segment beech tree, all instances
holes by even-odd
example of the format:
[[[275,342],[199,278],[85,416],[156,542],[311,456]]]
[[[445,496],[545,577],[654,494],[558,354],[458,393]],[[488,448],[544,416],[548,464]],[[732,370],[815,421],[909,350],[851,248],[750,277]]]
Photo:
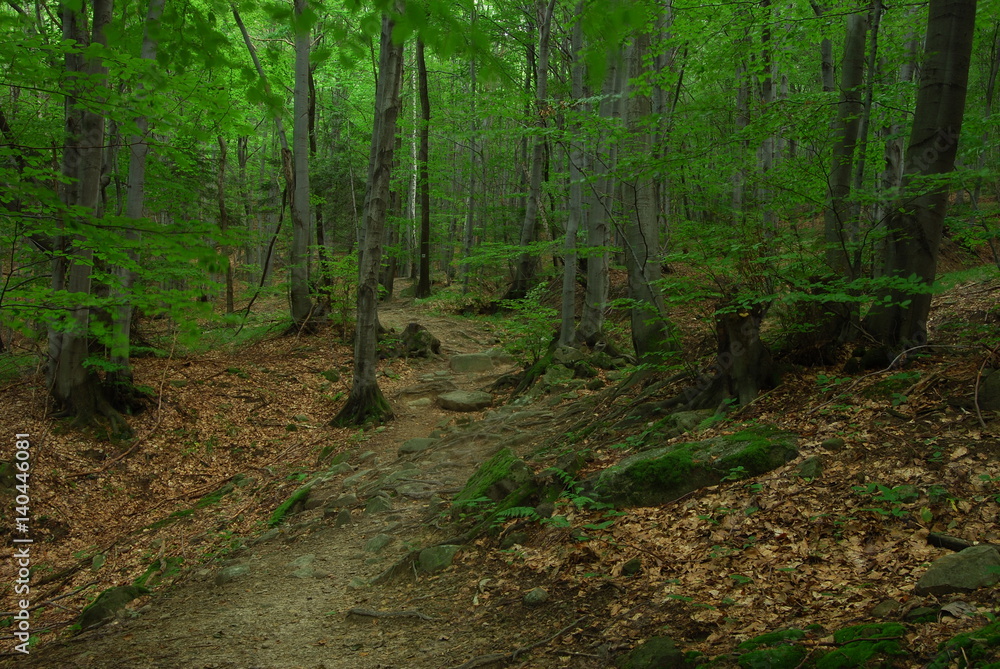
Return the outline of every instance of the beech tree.
[[[927,322],[949,192],[948,174],[953,171],[964,117],[976,13],[976,0],[930,0],[924,58],[905,164],[901,196],[889,217],[884,276],[898,280],[897,286],[881,292],[866,319],[865,326],[892,355],[907,347],[924,344],[927,340]]]
[[[395,20],[387,13],[382,19],[377,86],[375,100],[375,120],[372,136],[363,218],[364,224],[363,239],[360,250],[356,326],[354,341],[354,369],[351,391],[345,404],[333,420],[334,425],[358,425],[392,419],[392,409],[379,388],[375,374],[377,365],[378,303],[379,270],[382,259],[383,232],[388,205],[390,181],[396,140],[396,124],[399,110],[402,80],[403,44],[394,39]],[[396,15],[402,11],[402,2],[397,2],[394,8]]]

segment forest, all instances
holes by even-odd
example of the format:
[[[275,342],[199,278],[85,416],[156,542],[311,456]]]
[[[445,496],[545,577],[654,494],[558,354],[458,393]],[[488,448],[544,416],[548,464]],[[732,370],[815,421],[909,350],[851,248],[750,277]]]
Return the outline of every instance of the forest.
[[[817,515],[844,545],[860,510],[832,510],[835,486],[884,502],[854,544],[872,553],[874,527],[889,517],[895,547],[903,530],[961,549],[989,541],[1000,405],[1000,157],[1000,4],[997,0],[722,2],[683,0],[150,0],[146,2],[7,0],[0,8],[0,205],[0,390],[6,441],[53,443],[32,451],[32,513],[2,509],[7,532],[16,516],[39,515],[49,599],[73,594],[77,613],[99,600],[81,569],[98,573],[99,588],[179,584],[191,537],[212,534],[210,559],[229,553],[240,537],[304,511],[333,474],[381,476],[379,486],[357,483],[355,512],[388,489],[388,453],[431,432],[427,463],[460,441],[468,459],[460,479],[437,481],[457,528],[426,542],[498,551],[491,558],[537,577],[556,553],[530,548],[511,566],[502,537],[581,543],[574,518],[593,532],[624,532],[589,553],[615,577],[641,557],[643,578],[674,578],[634,518],[615,520],[609,508],[682,507],[694,518],[734,531],[727,505],[738,488],[754,500],[745,516],[776,510],[780,475],[813,482],[796,457],[822,445],[831,473]],[[599,666],[650,637],[662,617],[631,628],[546,617],[556,637],[537,631],[479,641],[479,658],[390,656],[401,666]],[[686,613],[668,626],[693,647],[678,663],[734,656],[735,643],[790,625],[740,626],[702,611],[765,582],[733,572],[711,605],[698,594],[668,594]],[[914,619],[861,634],[885,643],[840,665],[813,649],[808,622],[843,628],[802,609],[777,648],[811,649],[786,665],[739,658],[740,666],[861,666],[905,636],[925,664],[957,658],[942,633],[916,632]],[[659,492],[646,498],[613,477],[633,456],[675,441],[695,464],[693,489],[667,494],[669,475],[649,472]],[[729,547],[716,527],[678,553],[775,560],[764,544]],[[190,499],[240,499],[219,531],[207,517],[172,535]],[[515,432],[535,409],[548,413],[536,439],[479,449],[486,425]],[[931,453],[847,457],[888,432]],[[0,490],[27,498],[29,478],[6,449],[0,455]],[[473,495],[485,465],[508,451],[519,464]],[[965,459],[969,476],[935,499],[936,476]],[[736,441],[768,459],[694,447],[751,433]],[[399,612],[354,607],[347,614],[390,625]],[[594,597],[617,619],[630,609],[598,588]],[[73,621],[43,605],[45,634]],[[84,523],[59,508],[67,499],[97,515]],[[484,403],[467,408],[450,394],[479,394]],[[567,655],[537,656],[561,636]],[[427,498],[395,487],[389,501]],[[161,533],[142,549],[134,538],[139,531]],[[912,500],[900,490],[929,476]],[[923,544],[910,557],[933,563]],[[480,582],[476,606],[492,592]]]

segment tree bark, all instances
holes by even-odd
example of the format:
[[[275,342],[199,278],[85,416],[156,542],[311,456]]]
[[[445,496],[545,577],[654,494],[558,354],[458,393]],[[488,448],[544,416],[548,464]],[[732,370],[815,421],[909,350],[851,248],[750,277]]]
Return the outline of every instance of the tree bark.
[[[537,239],[538,214],[540,203],[543,168],[546,141],[543,133],[546,126],[547,108],[547,89],[551,26],[555,0],[536,0],[536,9],[538,33],[538,55],[536,63],[535,127],[538,134],[534,139],[531,157],[529,184],[524,217],[521,228],[520,245],[524,251],[519,255],[513,280],[503,299],[521,299],[525,297],[533,282],[537,266],[537,257],[526,249]]]
[[[575,336],[576,278],[578,268],[576,247],[578,230],[584,217],[582,173],[581,166],[583,155],[580,144],[580,123],[577,119],[568,126],[569,154],[569,192],[568,213],[563,250],[563,275],[561,309],[560,345],[568,346],[574,343]],[[582,25],[577,21],[572,29],[570,49],[572,55],[571,74],[571,105],[579,106],[584,95],[584,66],[582,57],[583,41]],[[583,13],[583,2],[578,2],[576,11],[578,15]],[[582,108],[575,113],[580,114],[585,113]]]
[[[425,298],[431,295],[430,263],[430,195],[428,171],[430,108],[423,40],[417,39],[416,50],[420,106],[421,112],[419,150],[418,158],[419,170],[418,178],[420,214],[419,267],[419,277],[415,294],[416,298]]]
[[[866,328],[890,354],[906,347],[925,344],[927,340],[927,323],[949,190],[946,175],[953,170],[964,115],[977,0],[930,0],[924,60],[907,154],[901,195],[889,219],[885,275],[904,281],[915,276],[916,284],[882,291],[865,320]]]
[[[651,111],[651,99],[645,91],[630,87],[627,100],[627,126],[629,133],[630,173],[624,177],[621,184],[626,223],[624,232],[625,250],[625,262],[628,273],[629,296],[633,302],[630,311],[632,339],[637,359],[661,363],[663,355],[675,348],[671,343],[662,297],[657,283],[661,277],[659,230],[653,178],[649,168],[641,161],[636,161],[636,157],[653,155],[653,134],[647,124]],[[643,74],[649,47],[649,34],[639,31],[630,47],[627,61],[630,81],[635,81]]]
[[[91,33],[86,35],[86,19],[81,6],[62,5],[63,40],[76,46],[66,51],[66,129],[62,171],[66,181],[63,187],[62,200],[67,210],[55,243],[56,253],[52,262],[52,288],[55,293],[65,292],[68,298],[67,317],[59,326],[50,326],[48,336],[49,357],[47,371],[48,390],[63,415],[74,415],[78,424],[88,424],[99,414],[108,417],[116,434],[126,434],[130,432],[118,412],[108,402],[96,374],[84,365],[88,357],[89,309],[86,302],[91,293],[91,277],[94,254],[80,235],[67,232],[66,225],[75,214],[69,208],[77,208],[94,216],[99,204],[105,122],[105,118],[90,105],[80,105],[79,99],[100,97],[108,73],[100,58],[90,54],[85,48],[93,44],[107,45],[105,30],[112,20],[112,0],[94,0],[92,7]]]
[[[294,19],[295,69],[293,99],[293,148],[292,152],[293,168],[292,182],[293,186],[291,213],[292,225],[292,243],[290,251],[290,292],[291,314],[295,326],[299,328],[307,325],[312,314],[313,306],[309,291],[308,247],[310,236],[309,140],[309,60],[311,31],[303,15],[309,0],[294,0]]]
[[[345,405],[331,423],[338,426],[358,425],[392,419],[393,415],[391,408],[378,386],[375,374],[377,361],[378,293],[378,277],[382,256],[382,241],[389,196],[390,179],[395,147],[396,124],[400,105],[403,47],[392,40],[394,20],[388,15],[383,17],[373,133],[363,218],[364,230],[360,257],[354,359],[354,374],[350,394]],[[396,1],[395,14],[402,13],[402,2]]]

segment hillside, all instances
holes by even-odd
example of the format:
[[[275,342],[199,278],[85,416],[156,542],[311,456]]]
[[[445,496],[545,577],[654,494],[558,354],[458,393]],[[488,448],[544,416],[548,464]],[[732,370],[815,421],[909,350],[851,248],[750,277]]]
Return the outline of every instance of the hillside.
[[[156,389],[157,401],[147,412],[130,418],[138,440],[120,445],[45,417],[42,380],[32,375],[0,387],[0,423],[11,433],[29,433],[32,441],[32,629],[41,633],[29,656],[7,652],[9,666],[154,667],[605,667],[645,640],[663,636],[718,666],[734,665],[749,649],[736,647],[767,632],[795,628],[784,647],[797,649],[789,666],[805,666],[848,645],[835,632],[863,623],[880,623],[865,634],[883,644],[874,657],[885,666],[925,666],[935,659],[940,643],[990,622],[998,600],[992,587],[940,598],[914,595],[914,585],[930,563],[950,552],[927,542],[932,532],[972,543],[996,543],[1000,473],[996,391],[985,371],[997,364],[997,279],[963,281],[935,298],[929,347],[895,368],[847,374],[847,357],[828,367],[790,366],[779,386],[725,418],[704,417],[683,434],[667,436],[656,404],[675,395],[686,382],[663,373],[636,382],[629,368],[602,370],[584,385],[549,378],[507,404],[511,386],[494,383],[520,367],[504,352],[504,320],[452,316],[437,303],[395,299],[380,312],[383,324],[398,331],[418,321],[442,342],[442,356],[384,360],[379,380],[398,417],[383,427],[357,432],[326,426],[349,385],[350,353],[329,331],[307,336],[268,336],[246,346],[137,361],[137,381]],[[798,456],[768,473],[748,478],[735,468],[723,481],[656,506],[608,508],[590,501],[586,480],[629,455],[675,443],[694,442],[763,428],[795,433]],[[558,499],[515,506],[473,535],[469,528],[494,513],[493,502],[479,496],[461,508],[449,504],[479,467],[503,446],[527,463],[528,476],[563,489]],[[109,621],[75,636],[69,630],[85,605],[109,587],[139,583],[149,589]],[[443,408],[440,394],[492,389],[492,408],[468,412]],[[697,342],[708,331],[696,312],[679,319],[687,342]],[[453,545],[441,570],[422,564],[421,548]],[[3,562],[4,611],[14,610],[12,561]],[[862,666],[860,656],[843,653],[842,666]],[[4,504],[5,529],[12,526],[11,504]],[[298,499],[279,521],[274,510]]]

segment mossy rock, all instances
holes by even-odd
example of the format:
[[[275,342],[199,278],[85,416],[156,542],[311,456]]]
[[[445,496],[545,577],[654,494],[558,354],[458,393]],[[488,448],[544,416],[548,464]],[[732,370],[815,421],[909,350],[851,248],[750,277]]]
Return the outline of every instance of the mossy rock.
[[[871,663],[879,663],[893,656],[907,655],[906,651],[901,648],[900,640],[905,637],[906,629],[902,624],[892,622],[863,624],[843,629],[834,634],[834,641],[839,647],[820,658],[815,665],[819,669],[849,669],[857,667],[871,666]]]
[[[113,587],[101,593],[96,600],[83,610],[78,621],[82,630],[84,630],[107,621],[111,619],[129,603],[135,599],[150,592],[147,588],[136,585]]]
[[[745,477],[760,475],[783,465],[798,455],[796,448],[797,435],[765,426],[746,430],[738,433],[696,442],[690,442],[651,450],[634,455],[603,471],[589,483],[598,499],[620,506],[655,506],[669,502],[700,488],[719,483],[736,472]]]
[[[805,631],[798,629],[793,628],[767,633],[740,643],[738,648],[742,650],[751,650],[783,644],[803,639],[806,635]]]
[[[956,666],[960,668],[975,666],[988,666],[993,667],[1000,659],[1000,622],[993,622],[977,630],[960,634],[939,645],[939,652],[931,662],[927,665],[927,669],[946,669]]]
[[[303,509],[313,486],[317,481],[313,481],[300,487],[284,502],[275,509],[268,522],[269,527],[274,527],[280,524],[284,520],[286,516],[293,514]]]
[[[505,509],[515,506],[520,506],[536,493],[538,488],[533,472],[510,448],[503,448],[478,468],[468,480],[463,489],[453,500],[453,508],[457,511],[466,511],[472,506],[479,504],[490,504],[492,516]]]

